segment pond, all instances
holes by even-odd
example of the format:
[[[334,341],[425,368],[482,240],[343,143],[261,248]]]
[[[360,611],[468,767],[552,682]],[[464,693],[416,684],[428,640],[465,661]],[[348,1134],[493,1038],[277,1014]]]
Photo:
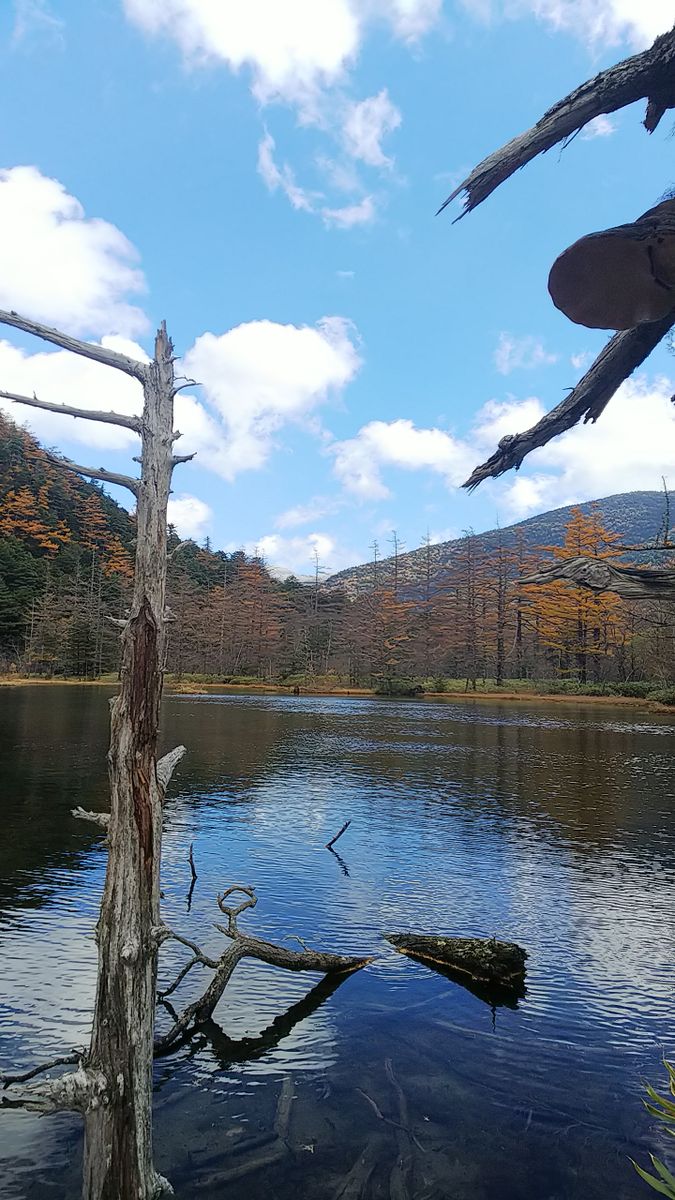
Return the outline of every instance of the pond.
[[[166,922],[214,955],[224,948],[215,896],[233,881],[256,887],[259,906],[241,918],[242,928],[292,947],[297,936],[316,949],[376,955],[375,962],[334,988],[313,990],[319,978],[292,974],[249,960],[239,964],[211,1029],[156,1065],[155,1136],[157,1165],[181,1197],[249,1196],[252,1188],[281,1200],[370,1196],[465,1200],[648,1200],[651,1193],[627,1161],[673,1151],[641,1104],[643,1080],[663,1084],[662,1056],[675,1054],[675,781],[671,717],[628,707],[370,700],[358,698],[209,695],[165,698],[162,744],[185,743],[189,752],[174,776],[166,814],[162,883]],[[0,1065],[16,1072],[86,1043],[95,981],[94,928],[106,861],[98,830],[69,816],[71,807],[105,808],[108,689],[95,687],[39,686],[0,689],[0,782],[3,823],[0,858]],[[398,954],[382,940],[382,932],[407,930],[490,936],[516,941],[529,951],[526,993],[516,1006],[492,1007],[460,985]],[[5,1109],[0,1114],[0,1198],[77,1198],[81,1157],[81,1122]],[[179,1010],[206,986],[210,973],[198,967],[171,999]],[[187,951],[163,947],[159,976],[168,983],[186,960]],[[274,1136],[281,1096],[291,1108],[283,1142]],[[323,846],[348,818],[352,823],[331,854]],[[189,844],[199,875],[189,907]]]

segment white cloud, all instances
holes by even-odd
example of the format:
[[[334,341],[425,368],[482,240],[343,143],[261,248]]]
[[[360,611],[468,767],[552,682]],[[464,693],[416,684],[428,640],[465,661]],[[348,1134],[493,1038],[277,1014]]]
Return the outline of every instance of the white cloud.
[[[506,489],[505,499],[514,515],[523,516],[536,511],[626,491],[659,488],[662,475],[675,482],[675,412],[670,398],[673,391],[673,382],[662,378],[649,382],[644,377],[626,381],[612,399],[597,423],[577,426],[528,457],[528,475],[519,475]]]
[[[124,0],[125,11],[131,20],[149,33],[169,36],[178,44],[186,60],[192,64],[222,62],[235,72],[246,66],[252,74],[252,91],[262,103],[276,98],[305,105],[318,90],[339,80],[358,51],[361,33],[359,18],[348,0],[249,0],[245,3],[219,0]]]
[[[384,136],[400,126],[402,118],[399,109],[391,102],[386,87],[376,95],[359,102],[354,102],[348,106],[343,128],[343,137],[346,151],[352,157],[374,167],[391,167],[392,160],[384,154],[381,143]]]
[[[429,469],[442,475],[449,485],[461,484],[471,464],[471,452],[467,446],[439,428],[417,429],[410,419],[399,419],[391,422],[373,421],[361,428],[355,438],[335,443],[329,450],[335,457],[334,471],[347,491],[363,499],[374,500],[386,499],[390,493],[381,476],[381,466],[391,466],[410,470]]]
[[[613,135],[617,130],[617,126],[611,118],[604,114],[600,114],[588,123],[583,129],[581,135],[582,140],[592,140],[598,138],[603,138]]]
[[[372,196],[366,196],[359,203],[335,208],[324,207],[320,210],[326,226],[335,226],[342,229],[349,229],[356,226],[368,224],[375,219],[376,211],[375,203]]]
[[[308,213],[320,213],[327,227],[335,227],[346,229],[371,222],[375,216],[375,203],[370,195],[355,203],[335,208],[320,205],[322,193],[309,191],[298,184],[293,171],[289,164],[285,163],[280,167],[274,159],[275,141],[267,130],[258,146],[258,171],[270,191],[281,190],[295,210],[304,211]]]
[[[315,409],[343,389],[355,377],[360,365],[353,327],[341,317],[327,317],[314,328],[255,321],[237,327],[222,335],[207,333],[199,337],[184,359],[184,371],[201,383],[210,411],[188,394],[177,397],[177,419],[185,437],[185,449],[197,448],[201,460],[229,480],[242,471],[260,468],[270,456],[278,431],[288,423],[307,422]]]
[[[441,19],[443,0],[276,0],[154,0],[122,0],[128,19],[151,36],[163,36],[175,41],[190,68],[223,66],[233,72],[246,71],[254,97],[263,105],[278,101],[296,108],[301,126],[315,126],[365,166],[384,168],[391,163],[381,147],[382,138],[400,124],[401,116],[385,90],[360,102],[349,101],[350,74],[370,31],[387,26],[396,38],[412,45]],[[281,189],[296,209],[321,214],[326,224],[346,228],[371,221],[374,210],[371,197],[341,210],[332,202],[321,211],[314,194],[298,184],[291,165],[277,166],[271,154],[274,147],[267,134],[260,147],[259,170],[269,187]],[[348,167],[325,154],[315,157],[337,190],[366,192],[366,188]]]
[[[115,410],[125,415],[134,415],[142,410],[142,392],[139,383],[121,373],[64,350],[28,352],[0,339],[0,383],[2,390],[32,396],[34,392],[39,399],[55,403],[72,405],[95,411]],[[0,406],[15,421],[29,426],[39,439],[48,445],[58,445],[65,440],[76,442],[98,449],[121,450],[138,445],[138,440],[131,431],[116,426],[75,419],[0,400]],[[102,338],[102,344],[145,362],[148,357],[139,345],[119,337]]]
[[[585,372],[593,360],[594,356],[591,351],[583,351],[572,355],[571,354],[570,361],[575,370]]]
[[[85,217],[81,204],[57,180],[45,177],[33,165],[0,170],[0,305],[73,332],[97,335],[113,333],[129,335],[144,331],[148,322],[140,309],[129,303],[128,296],[145,291],[145,282],[133,246],[115,226],[103,220]]]
[[[263,104],[277,98],[311,111],[318,92],[342,81],[357,58],[371,21],[386,21],[397,37],[410,42],[428,31],[440,17],[443,0],[372,0],[369,4],[346,0],[249,0],[241,4],[230,0],[123,0],[127,18],[149,34],[169,36],[177,43],[184,57],[193,66],[221,62],[235,72],[247,67],[252,76],[252,91]]]
[[[284,578],[294,573],[300,577],[312,577],[315,571],[317,554],[322,576],[327,571],[333,572],[351,564],[356,560],[355,552],[339,545],[334,538],[324,532],[312,532],[303,536],[286,537],[276,533],[263,535],[256,541],[248,541],[243,547],[247,554],[256,555],[264,559],[271,573],[278,578]],[[232,543],[226,548],[230,553],[240,547]]]
[[[470,439],[478,448],[478,452],[487,447],[493,449],[504,436],[521,432],[531,427],[543,417],[545,410],[540,400],[534,396],[521,401],[511,399],[503,401],[490,400],[477,412]]]
[[[502,374],[506,375],[517,369],[530,369],[555,363],[558,356],[547,352],[544,347],[542,342],[533,336],[527,335],[519,338],[506,332],[502,332],[499,337],[498,344],[494,354],[494,359],[497,370]]]
[[[274,523],[279,529],[290,528],[315,522],[328,515],[332,515],[340,509],[344,502],[338,497],[314,496],[306,505],[298,505],[286,510],[277,516]]]
[[[415,40],[427,32],[437,23],[441,15],[444,0],[384,0],[383,11],[391,22],[396,34],[404,40],[411,41]]]
[[[176,496],[170,496],[168,504],[168,523],[174,525],[178,534],[183,537],[198,540],[202,538],[206,532],[213,517],[213,513],[209,505],[195,496],[186,493],[182,493]]]
[[[315,211],[314,196],[298,185],[291,167],[285,162],[280,168],[274,159],[275,141],[267,130],[258,146],[258,171],[265,183],[269,191],[273,192],[279,189],[285,194],[294,209],[311,213]]]
[[[11,42],[13,47],[38,39],[47,41],[58,46],[64,46],[64,35],[65,23],[54,14],[47,0],[14,0],[15,16]]]
[[[465,7],[479,19],[484,20],[497,17],[516,18],[531,15],[558,30],[571,33],[593,47],[613,45],[626,41],[638,47],[649,45],[658,34],[668,31],[673,23],[672,0],[644,0],[639,4],[632,0],[463,0]]]

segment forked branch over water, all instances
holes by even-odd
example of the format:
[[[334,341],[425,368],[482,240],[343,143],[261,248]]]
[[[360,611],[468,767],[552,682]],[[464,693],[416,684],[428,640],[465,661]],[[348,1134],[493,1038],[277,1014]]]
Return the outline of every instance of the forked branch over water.
[[[238,963],[244,958],[252,958],[286,970],[316,972],[325,975],[348,974],[366,965],[372,958],[339,955],[305,948],[301,951],[292,950],[241,932],[236,921],[241,913],[257,904],[255,890],[245,885],[233,885],[218,897],[218,907],[228,918],[227,927],[219,924],[215,927],[231,941],[218,960],[212,960],[194,943],[186,943],[193,951],[193,956],[168,988],[159,992],[159,999],[163,1000],[173,993],[195,965],[206,966],[214,970],[213,978],[204,993],[184,1009],[167,1033],[155,1040],[155,1053],[166,1052],[197,1028],[209,1022]],[[225,905],[225,900],[237,892],[246,898],[236,907]],[[169,929],[161,931],[162,939],[176,937]]]

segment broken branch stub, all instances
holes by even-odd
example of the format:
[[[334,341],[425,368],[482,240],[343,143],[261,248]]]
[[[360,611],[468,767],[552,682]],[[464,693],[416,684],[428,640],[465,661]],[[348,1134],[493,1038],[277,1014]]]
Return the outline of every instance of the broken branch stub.
[[[663,202],[642,215],[636,221],[582,237],[565,250],[555,261],[549,275],[548,289],[555,306],[574,322],[589,328],[623,330],[664,318],[675,309],[675,199]]]

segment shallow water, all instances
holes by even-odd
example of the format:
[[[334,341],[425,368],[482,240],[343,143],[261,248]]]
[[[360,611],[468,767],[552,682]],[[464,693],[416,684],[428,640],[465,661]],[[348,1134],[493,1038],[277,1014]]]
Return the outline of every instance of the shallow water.
[[[311,991],[318,980],[251,962],[240,963],[211,1029],[156,1065],[155,1159],[180,1196],[249,1196],[252,1188],[283,1200],[360,1195],[485,1200],[647,1199],[650,1193],[626,1160],[673,1152],[641,1104],[642,1081],[663,1082],[662,1055],[675,1055],[675,781],[671,718],[622,707],[399,702],[344,698],[210,695],[166,698],[162,741],[188,745],[167,806],[163,867],[164,915],[168,923],[215,954],[223,947],[214,895],[233,881],[255,885],[260,901],[241,925],[273,941],[297,935],[316,948],[377,955],[376,961],[330,993]],[[0,689],[0,777],[4,837],[0,843],[0,1064],[17,1071],[86,1043],[95,979],[94,926],[106,859],[95,829],[68,816],[74,804],[105,808],[108,693],[96,687]],[[527,992],[516,1008],[494,1009],[455,983],[397,954],[381,940],[381,932],[407,929],[503,937],[529,950]],[[70,1116],[41,1118],[8,1109],[0,1112],[0,1196],[5,1200],[77,1197],[81,1150],[80,1123]],[[186,958],[180,948],[162,949],[161,978],[168,982]],[[195,970],[172,999],[180,1009],[208,978]],[[283,1089],[293,1100],[283,1142],[273,1132]],[[322,847],[348,817],[353,822],[332,855]],[[188,912],[190,842],[200,874]]]

